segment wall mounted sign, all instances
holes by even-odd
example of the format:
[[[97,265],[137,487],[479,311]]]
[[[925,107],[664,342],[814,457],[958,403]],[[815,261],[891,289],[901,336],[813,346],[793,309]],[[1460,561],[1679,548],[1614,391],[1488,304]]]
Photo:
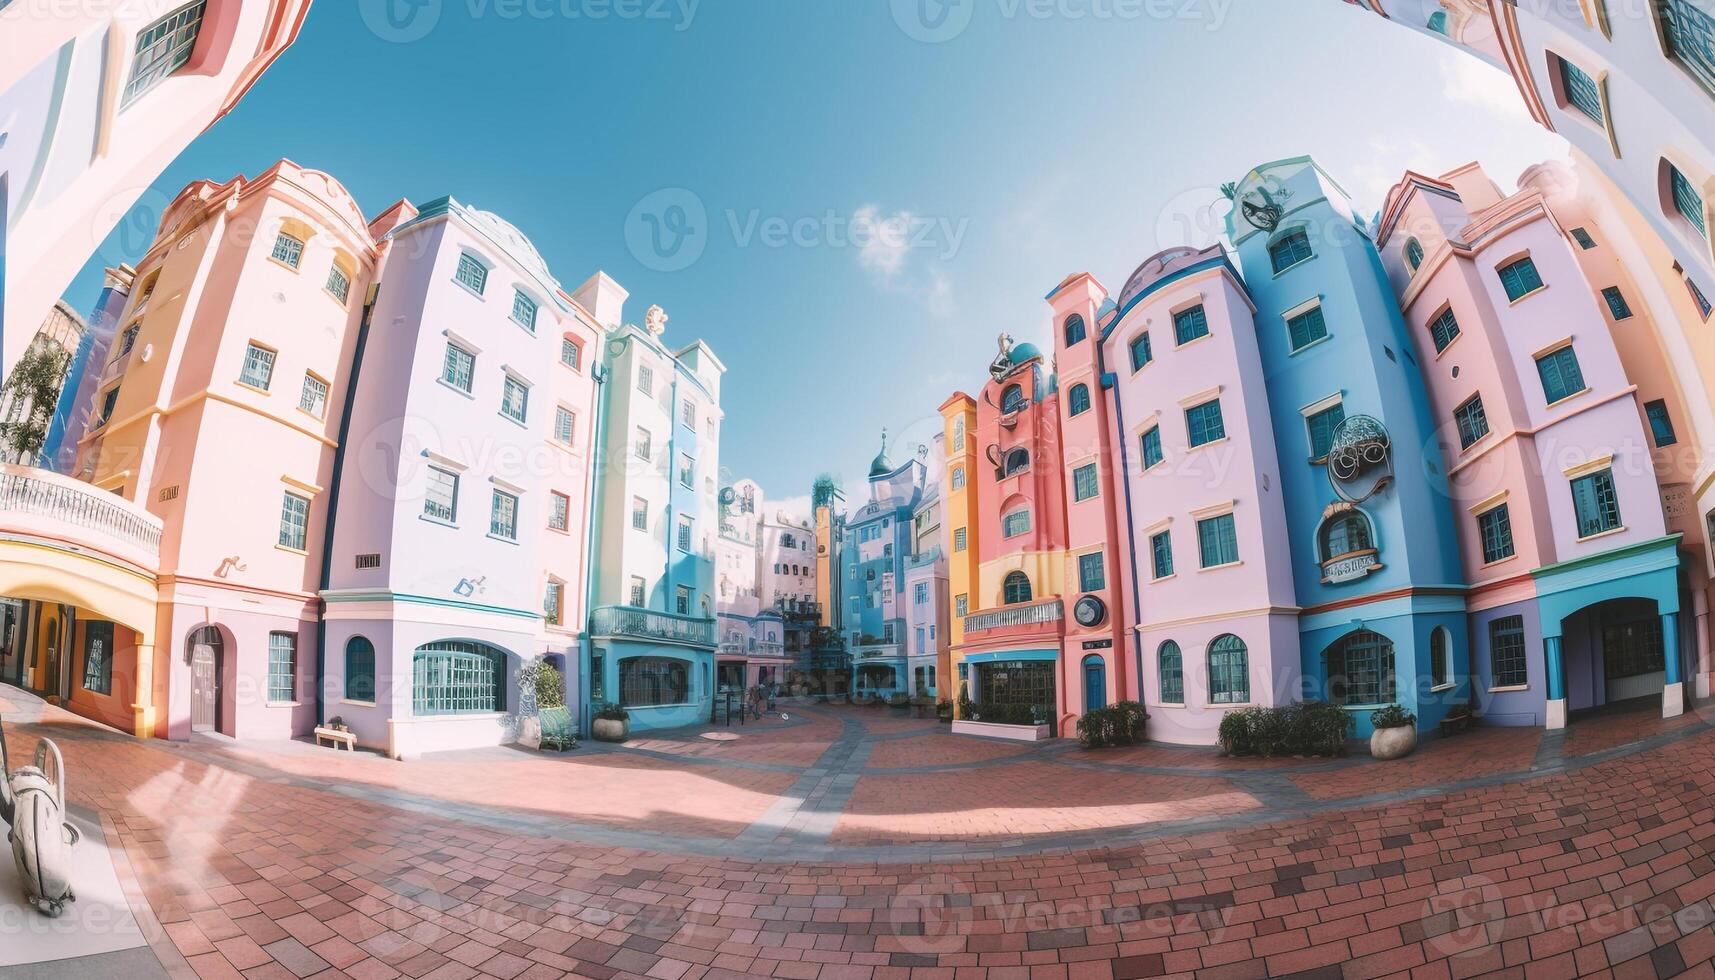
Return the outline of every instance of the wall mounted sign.
[[[1387,431],[1380,421],[1369,415],[1356,415],[1347,418],[1335,429],[1326,461],[1326,471],[1332,487],[1341,499],[1354,504],[1361,503],[1378,493],[1392,482],[1391,441]]]

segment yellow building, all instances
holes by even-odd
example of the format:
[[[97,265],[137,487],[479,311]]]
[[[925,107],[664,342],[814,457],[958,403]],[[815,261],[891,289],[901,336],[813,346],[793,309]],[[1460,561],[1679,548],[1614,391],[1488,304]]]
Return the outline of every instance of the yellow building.
[[[979,586],[977,527],[974,496],[967,487],[968,480],[976,471],[976,403],[968,394],[957,392],[940,405],[947,448],[943,483],[945,546],[948,562],[948,585],[952,609],[949,626],[949,645],[951,649],[950,678],[963,682],[965,671],[960,647],[964,641],[964,620],[972,607],[971,594]],[[955,703],[963,688],[962,683],[951,688]]]

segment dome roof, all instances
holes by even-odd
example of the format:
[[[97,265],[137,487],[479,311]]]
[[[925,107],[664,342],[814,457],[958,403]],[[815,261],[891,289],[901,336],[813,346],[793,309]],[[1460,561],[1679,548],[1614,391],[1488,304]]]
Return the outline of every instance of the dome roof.
[[[1128,279],[1120,294],[1117,306],[1123,310],[1132,299],[1166,277],[1186,267],[1223,253],[1221,247],[1217,244],[1204,249],[1198,249],[1188,246],[1177,246],[1162,250],[1142,262]]]
[[[1027,342],[1018,344],[1012,348],[1010,355],[1011,360],[1014,365],[1019,365],[1025,363],[1034,358],[1039,358],[1043,356],[1039,348],[1033,344]]]
[[[886,432],[884,428],[883,432],[881,449],[872,462],[869,473],[871,477],[883,476],[891,472],[894,468],[886,454]]]
[[[488,226],[489,231],[523,262],[530,266],[544,280],[554,282],[544,260],[532,242],[514,225],[493,212],[471,209],[475,218]]]

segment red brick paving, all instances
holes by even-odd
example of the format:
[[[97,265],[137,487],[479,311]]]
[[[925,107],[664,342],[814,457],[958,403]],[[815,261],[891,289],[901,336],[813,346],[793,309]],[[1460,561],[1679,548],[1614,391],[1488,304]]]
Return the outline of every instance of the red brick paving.
[[[1699,723],[1704,720],[1700,712],[1688,712],[1671,719],[1662,719],[1659,714],[1659,705],[1653,698],[1648,704],[1638,709],[1601,714],[1574,723],[1568,727],[1563,754],[1569,757],[1582,756],[1642,740],[1656,734],[1673,731]]]
[[[1479,728],[1451,737],[1430,741],[1420,753],[1394,763],[1374,762],[1328,772],[1290,774],[1291,781],[1312,798],[1326,800],[1350,798],[1384,792],[1422,788],[1480,776],[1529,770],[1535,758],[1543,733],[1535,728]]]
[[[876,742],[872,749],[866,766],[871,769],[953,765],[1011,758],[1027,752],[1030,748],[1024,743],[945,737],[934,733],[920,736]]]

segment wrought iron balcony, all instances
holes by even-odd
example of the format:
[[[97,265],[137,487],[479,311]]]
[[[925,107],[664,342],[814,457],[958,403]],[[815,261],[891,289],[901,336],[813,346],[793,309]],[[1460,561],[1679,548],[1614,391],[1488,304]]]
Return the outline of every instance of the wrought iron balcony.
[[[965,617],[964,628],[967,633],[1000,628],[1035,625],[1056,622],[1063,619],[1063,602],[1059,597],[1030,604],[1022,604],[974,613]]]
[[[765,641],[743,642],[729,642],[721,642],[718,648],[719,656],[728,657],[751,656],[777,658],[784,656],[784,645],[778,642],[771,643]]]
[[[50,471],[11,464],[0,464],[0,527],[93,546],[154,564],[159,558],[162,530],[161,520],[142,507],[92,485]]]
[[[713,618],[688,616],[628,606],[601,606],[593,610],[590,623],[590,634],[597,637],[632,638],[709,648],[716,647],[716,624]]]

